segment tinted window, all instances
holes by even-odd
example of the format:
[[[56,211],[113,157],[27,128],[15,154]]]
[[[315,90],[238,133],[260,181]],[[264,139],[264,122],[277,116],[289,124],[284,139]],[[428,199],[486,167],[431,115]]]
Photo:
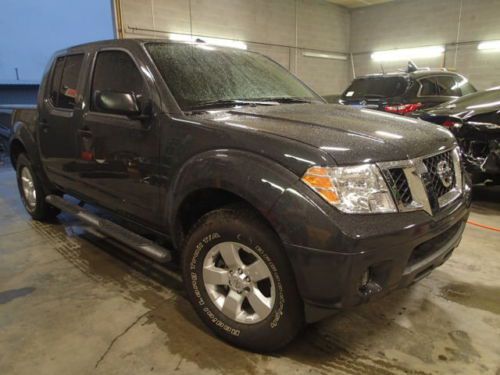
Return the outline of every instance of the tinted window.
[[[439,95],[439,93],[435,78],[425,78],[420,80],[419,80],[421,87],[420,95],[423,96],[435,96]]]
[[[57,58],[54,68],[50,90],[50,97],[54,106],[60,108],[70,109],[74,108],[76,97],[78,93],[77,88],[79,75],[83,60],[83,54],[78,55],[73,55]]]
[[[345,99],[356,99],[370,97],[378,98],[376,97],[388,98],[402,95],[405,91],[408,85],[407,80],[401,77],[372,77],[368,78],[363,78],[355,79],[341,97]]]
[[[152,43],[147,45],[147,49],[180,107],[185,110],[194,109],[198,106],[219,100],[258,100],[284,98],[299,98],[311,100],[322,100],[285,69],[269,59],[251,52],[201,45]]]
[[[145,84],[141,75],[134,62],[128,54],[122,51],[104,51],[98,53],[95,65],[92,86],[92,98],[95,98],[95,93],[103,91],[108,91],[133,93],[139,100],[144,96],[145,90]],[[99,111],[95,106],[93,99],[91,109]]]

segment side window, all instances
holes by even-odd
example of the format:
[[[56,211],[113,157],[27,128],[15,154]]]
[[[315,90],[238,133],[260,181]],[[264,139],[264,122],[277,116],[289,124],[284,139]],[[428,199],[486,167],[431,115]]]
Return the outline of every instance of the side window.
[[[50,98],[54,106],[57,106],[58,100],[59,90],[64,63],[65,57],[59,57],[56,61],[54,67],[50,89]]]
[[[436,82],[434,78],[424,78],[419,81],[421,85],[420,95],[423,96],[437,96],[438,92]]]
[[[451,76],[438,76],[437,79],[437,83],[439,91],[439,95],[442,96],[460,96],[455,79]]]
[[[106,91],[134,93],[139,102],[146,92],[145,83],[143,78],[134,62],[128,54],[122,51],[104,51],[98,53],[95,65],[92,83],[92,92],[91,109],[94,111],[101,111],[95,105],[95,95],[99,92]]]
[[[77,55],[71,55],[57,58],[54,67],[50,89],[50,98],[54,106],[58,108],[73,109],[75,104],[75,100],[78,93],[77,90],[78,79],[82,64],[84,55],[82,53]]]

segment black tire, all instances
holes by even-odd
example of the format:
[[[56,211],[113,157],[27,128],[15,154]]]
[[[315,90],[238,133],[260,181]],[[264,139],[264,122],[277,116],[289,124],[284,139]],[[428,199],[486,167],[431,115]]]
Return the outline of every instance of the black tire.
[[[184,282],[190,300],[199,316],[214,333],[233,345],[256,352],[265,352],[274,351],[285,346],[293,340],[304,325],[303,304],[298,292],[292,270],[278,237],[261,218],[250,210],[238,206],[223,208],[204,215],[194,226],[186,238],[183,248],[182,269]],[[255,323],[242,323],[224,314],[212,301],[207,292],[203,279],[203,263],[207,254],[214,246],[224,242],[236,242],[242,244],[259,255],[266,265],[274,283],[274,304],[267,318]]]
[[[25,154],[20,154],[17,158],[16,166],[17,182],[21,199],[26,210],[31,216],[34,219],[40,221],[52,221],[61,211],[45,202],[46,191],[34,170],[31,162]],[[22,174],[25,167],[28,171],[32,178],[34,189],[37,197],[31,205],[25,194],[22,183]]]

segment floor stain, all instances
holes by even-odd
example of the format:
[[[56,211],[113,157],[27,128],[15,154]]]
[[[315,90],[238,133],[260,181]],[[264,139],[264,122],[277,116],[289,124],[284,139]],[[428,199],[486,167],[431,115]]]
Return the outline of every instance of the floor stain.
[[[35,289],[34,287],[24,287],[26,288],[13,289],[1,292],[0,293],[0,304],[5,304],[12,301],[13,300],[19,298],[24,297],[32,293]]]
[[[474,284],[460,283],[455,283],[449,284],[441,288],[441,296],[450,301],[458,303],[465,306],[479,309],[500,315],[500,288]]]

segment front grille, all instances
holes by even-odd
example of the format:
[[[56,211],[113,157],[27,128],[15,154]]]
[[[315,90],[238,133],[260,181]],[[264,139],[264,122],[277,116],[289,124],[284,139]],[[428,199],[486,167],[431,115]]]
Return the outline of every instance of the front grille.
[[[403,169],[401,168],[393,168],[391,169],[385,170],[385,176],[395,199],[397,203],[406,206],[412,203],[413,199],[409,185]]]
[[[422,160],[427,169],[427,175],[431,190],[434,195],[438,198],[442,196],[451,190],[455,187],[455,174],[453,168],[454,164],[452,158],[451,151],[448,151]],[[438,167],[439,163],[443,161],[447,163],[448,167],[452,170],[451,182],[447,187],[443,182],[441,177],[438,172]]]
[[[462,172],[459,153],[457,148],[434,155],[399,161],[393,161],[377,163],[392,194],[399,211],[404,212],[418,210],[423,210],[432,215],[458,198],[462,193]]]

